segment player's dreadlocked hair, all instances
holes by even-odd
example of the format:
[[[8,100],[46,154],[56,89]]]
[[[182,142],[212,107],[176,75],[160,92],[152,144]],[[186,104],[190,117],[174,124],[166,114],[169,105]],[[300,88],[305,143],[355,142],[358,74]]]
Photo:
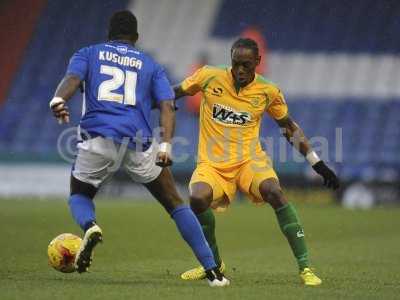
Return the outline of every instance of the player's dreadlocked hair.
[[[127,10],[121,10],[123,11],[118,11],[114,13],[110,19],[108,33],[108,40],[114,40],[120,38],[123,36],[130,36],[133,38],[137,36],[137,20],[134,14]]]
[[[249,49],[251,49],[258,58],[259,54],[259,51],[257,43],[253,39],[247,38],[238,38],[233,44],[231,48],[231,56],[234,50],[235,49],[241,47]]]

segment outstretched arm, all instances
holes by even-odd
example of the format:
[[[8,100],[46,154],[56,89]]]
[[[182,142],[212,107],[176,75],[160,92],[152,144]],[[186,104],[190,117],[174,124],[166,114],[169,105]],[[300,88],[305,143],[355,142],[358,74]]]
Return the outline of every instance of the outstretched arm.
[[[58,86],[56,90],[55,94],[53,98],[50,102],[50,108],[53,112],[53,114],[60,124],[69,122],[69,113],[68,108],[65,103],[73,96],[80,86],[82,80],[78,76],[72,75],[66,75],[61,81]]]
[[[303,156],[307,156],[312,150],[308,140],[304,134],[303,130],[300,127],[288,114],[287,116],[281,119],[276,121],[283,130],[283,134],[291,145],[295,147]]]
[[[291,145],[295,147],[308,161],[316,172],[323,177],[325,186],[336,189],[340,186],[339,180],[336,175],[318,156],[312,149],[307,138],[304,133],[300,126],[288,115],[283,118],[276,121],[283,130],[283,134]]]
[[[210,78],[209,69],[205,66],[197,70],[190,76],[186,78],[181,82],[173,87],[173,89],[175,93],[175,99],[178,99],[185,96],[192,96],[201,91],[202,91],[205,84],[205,82],[210,81]],[[213,78],[211,75],[211,79]]]
[[[173,88],[175,95],[175,100],[176,100],[182,97],[190,95],[189,94],[188,92],[183,90],[181,84],[177,84],[179,85],[175,85]]]

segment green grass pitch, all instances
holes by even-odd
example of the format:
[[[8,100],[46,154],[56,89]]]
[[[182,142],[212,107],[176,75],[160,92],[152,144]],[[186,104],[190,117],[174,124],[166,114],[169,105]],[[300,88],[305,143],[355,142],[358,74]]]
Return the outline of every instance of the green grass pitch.
[[[226,213],[217,215],[217,234],[222,254],[228,268],[226,273],[231,280],[231,286],[224,289],[210,289],[205,281],[187,282],[179,280],[179,273],[198,264],[189,249],[180,238],[172,221],[157,203],[142,203],[121,200],[97,201],[98,220],[104,231],[104,243],[97,248],[90,274],[62,274],[50,268],[47,264],[46,250],[48,242],[57,235],[64,232],[81,233],[70,217],[66,202],[54,200],[28,200],[9,199],[0,201],[0,299],[166,299],[369,299],[400,299],[400,209],[381,208],[369,211],[346,211],[334,205],[320,204],[296,204],[303,221],[312,261],[317,273],[323,280],[323,285],[313,288],[300,285],[295,264],[286,241],[279,230],[272,210],[268,207],[255,207],[246,203],[233,205]]]

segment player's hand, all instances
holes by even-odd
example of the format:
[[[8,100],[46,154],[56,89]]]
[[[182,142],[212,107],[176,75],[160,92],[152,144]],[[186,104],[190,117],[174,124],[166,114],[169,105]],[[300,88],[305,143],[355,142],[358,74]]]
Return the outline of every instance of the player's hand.
[[[172,161],[168,153],[164,152],[158,152],[157,154],[156,165],[162,167],[168,167],[168,166],[172,165]]]
[[[321,160],[320,161],[313,165],[312,167],[315,171],[317,173],[323,177],[324,181],[324,185],[330,188],[336,189],[340,186],[340,182],[338,178],[334,172]]]
[[[52,111],[55,118],[57,119],[59,124],[68,123],[69,123],[69,111],[67,106],[66,105],[66,101],[59,97],[55,97],[50,101],[49,106]]]
[[[171,144],[167,143],[164,142],[159,145],[159,152],[157,153],[156,164],[158,166],[163,167],[167,167],[171,165],[172,165],[171,152]]]

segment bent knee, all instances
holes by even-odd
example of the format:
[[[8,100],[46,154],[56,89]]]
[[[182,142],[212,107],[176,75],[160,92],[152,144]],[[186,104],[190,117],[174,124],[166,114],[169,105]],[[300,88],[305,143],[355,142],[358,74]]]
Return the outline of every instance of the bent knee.
[[[190,200],[190,205],[193,211],[197,214],[204,212],[210,206],[212,199],[212,189],[206,186],[202,187],[204,188],[199,188],[191,189]]]
[[[275,209],[279,208],[287,204],[287,202],[279,185],[280,184],[265,184],[261,183],[259,188],[260,190],[260,194],[261,194],[264,201],[267,202]]]

